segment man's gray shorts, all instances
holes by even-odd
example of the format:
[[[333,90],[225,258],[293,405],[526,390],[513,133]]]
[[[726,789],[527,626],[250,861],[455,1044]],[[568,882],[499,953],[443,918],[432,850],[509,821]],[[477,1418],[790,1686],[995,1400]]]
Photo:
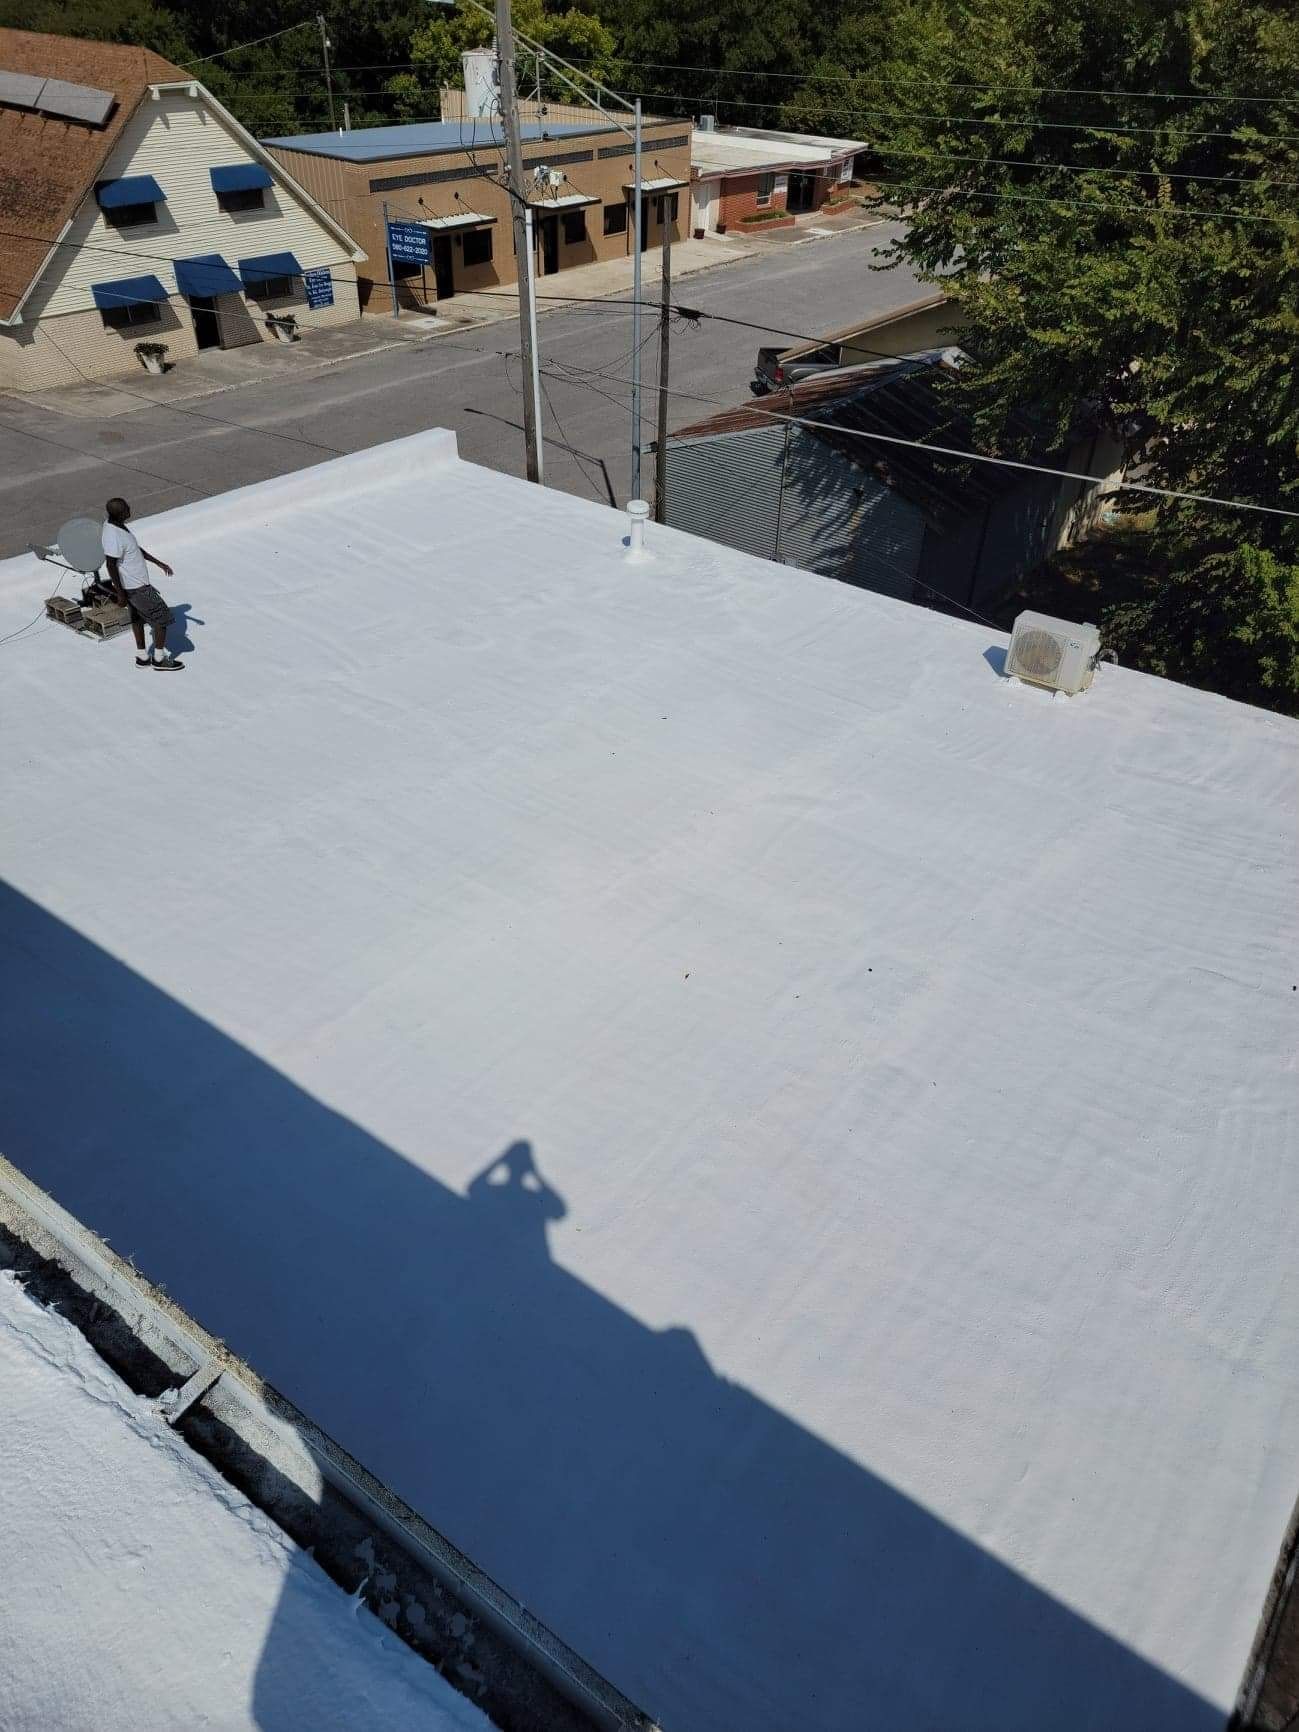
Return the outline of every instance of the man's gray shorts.
[[[134,618],[156,630],[164,629],[173,622],[173,614],[155,587],[148,583],[126,591],[127,603]]]

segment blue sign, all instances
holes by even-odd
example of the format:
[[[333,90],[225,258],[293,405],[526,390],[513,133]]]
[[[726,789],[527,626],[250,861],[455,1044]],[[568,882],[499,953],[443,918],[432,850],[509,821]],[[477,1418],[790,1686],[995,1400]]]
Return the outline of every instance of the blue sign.
[[[334,297],[332,275],[329,267],[322,267],[303,271],[303,283],[309,308],[320,308],[334,306]]]
[[[429,263],[432,255],[430,231],[421,222],[388,222],[388,242],[391,255],[394,260],[422,263]]]

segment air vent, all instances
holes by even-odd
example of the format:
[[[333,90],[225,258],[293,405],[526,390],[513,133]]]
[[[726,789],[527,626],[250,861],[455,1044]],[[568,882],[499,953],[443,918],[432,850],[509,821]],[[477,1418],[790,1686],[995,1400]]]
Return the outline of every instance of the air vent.
[[[1091,624],[1080,625],[1026,610],[1016,618],[1004,670],[1007,676],[1072,696],[1090,686],[1100,646],[1099,629]]]

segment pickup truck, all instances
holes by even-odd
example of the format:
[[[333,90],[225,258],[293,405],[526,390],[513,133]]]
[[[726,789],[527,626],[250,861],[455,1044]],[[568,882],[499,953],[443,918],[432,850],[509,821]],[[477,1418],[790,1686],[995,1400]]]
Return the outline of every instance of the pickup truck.
[[[782,350],[770,346],[759,349],[751,386],[753,394],[760,395],[843,366],[841,344],[831,343],[818,348]]]

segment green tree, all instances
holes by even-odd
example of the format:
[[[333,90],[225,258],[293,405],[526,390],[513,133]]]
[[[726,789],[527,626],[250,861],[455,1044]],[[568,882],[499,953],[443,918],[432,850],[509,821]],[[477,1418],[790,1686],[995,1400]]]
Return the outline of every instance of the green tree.
[[[386,85],[401,118],[437,116],[439,89],[462,84],[461,56],[464,51],[486,46],[493,40],[493,22],[475,9],[458,1],[452,9],[436,11],[416,30],[410,41],[411,71],[395,75]],[[609,86],[623,77],[613,33],[595,15],[578,10],[546,11],[539,0],[518,0],[511,10],[516,29]],[[539,90],[543,99],[558,103],[582,101],[546,64],[544,60],[519,43],[516,52],[516,74],[520,95],[527,97]]]
[[[985,447],[1016,451],[1012,412],[1031,403],[1061,439],[1083,401],[1123,435],[1155,486],[1299,511],[1299,204],[1299,106],[1293,76],[1299,61],[1299,13],[1290,0],[1139,0],[1124,8],[1083,0],[1064,13],[1050,0],[966,0],[929,19],[899,53],[854,76],[855,100],[872,111],[882,203],[905,207],[910,224],[895,253],[932,280],[943,279],[962,307],[967,345],[979,360],[959,386]],[[1299,712],[1299,519],[1167,500],[1155,512],[1150,593],[1101,619],[1123,659],[1258,703]]]

